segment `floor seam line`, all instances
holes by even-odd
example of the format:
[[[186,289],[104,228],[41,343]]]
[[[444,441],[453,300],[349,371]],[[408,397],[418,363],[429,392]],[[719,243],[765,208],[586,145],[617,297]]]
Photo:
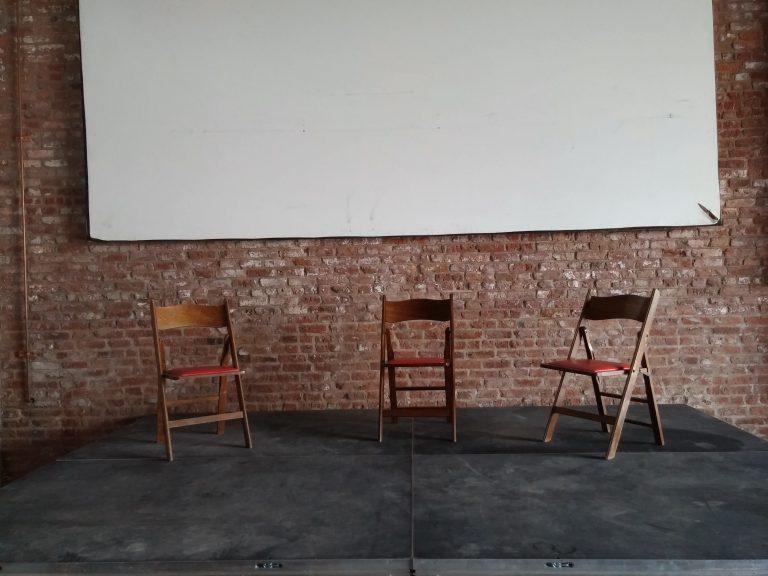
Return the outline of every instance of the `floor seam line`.
[[[464,455],[468,454],[475,455],[518,456],[522,455],[535,456],[572,456],[604,454],[604,452],[476,452],[426,452],[418,453],[412,451],[410,455],[412,461],[415,456],[439,456]],[[763,453],[768,452],[766,449],[749,449],[747,450],[667,451],[632,451],[619,452],[627,455],[658,454],[723,454],[746,453]],[[53,461],[60,463],[76,463],[113,461],[118,462],[143,462],[150,461],[167,462],[164,457],[139,457],[117,458],[60,458]],[[184,460],[189,461],[211,459],[248,459],[248,456],[230,456],[213,455],[209,456],[187,456],[177,458],[178,462]],[[402,455],[397,453],[387,454],[337,454],[333,456],[366,457],[390,456],[394,457]],[[266,457],[279,457],[289,459],[305,458],[315,456],[309,453],[305,455],[271,454],[260,455]]]
[[[410,576],[415,576],[415,428],[414,419],[411,417],[411,448],[410,455],[411,467],[410,474],[411,488],[410,513],[411,550],[410,551],[409,568]]]

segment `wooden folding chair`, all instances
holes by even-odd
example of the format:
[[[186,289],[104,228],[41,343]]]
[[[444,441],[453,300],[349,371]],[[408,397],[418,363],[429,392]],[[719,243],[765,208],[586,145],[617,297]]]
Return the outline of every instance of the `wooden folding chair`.
[[[452,295],[448,300],[416,299],[400,301],[388,301],[382,296],[381,350],[380,363],[379,418],[379,442],[383,441],[383,421],[385,416],[391,417],[394,423],[398,417],[445,417],[452,426],[453,442],[457,441],[454,365],[454,334],[453,299]],[[415,320],[441,322],[447,322],[443,357],[403,357],[395,354],[392,345],[391,324]],[[444,386],[396,386],[396,369],[427,368],[427,367],[444,368]],[[446,397],[446,406],[398,406],[397,393],[415,391],[433,391],[444,390]],[[384,410],[384,390],[387,377],[389,382],[390,409]]]
[[[220,306],[210,306],[187,303],[173,306],[159,307],[151,300],[151,315],[158,374],[157,433],[157,442],[165,442],[168,460],[173,461],[171,429],[181,427],[206,423],[217,422],[217,434],[224,434],[226,420],[242,419],[245,444],[248,449],[252,447],[242,382],[243,370],[239,369],[236,344],[227,300]],[[190,328],[226,328],[226,334],[218,365],[202,365],[183,367],[168,368],[166,364],[166,353],[164,344],[161,340],[161,332],[168,330]],[[206,396],[170,400],[166,398],[165,381],[217,376],[219,380],[218,394]],[[217,412],[213,414],[170,420],[168,407],[197,403],[206,401],[217,401]],[[239,411],[227,412],[227,390],[229,377],[233,377],[236,384],[239,407]]]
[[[659,298],[659,290],[653,290],[651,296],[625,295],[602,297],[592,296],[592,290],[588,292],[572,341],[567,359],[543,363],[542,367],[559,371],[561,375],[543,441],[548,443],[552,438],[559,415],[583,418],[599,422],[604,432],[609,432],[609,425],[613,425],[606,457],[609,461],[615,457],[622,431],[625,422],[652,428],[657,445],[664,446],[664,438],[658,408],[653,390],[651,370],[647,354],[648,339]],[[585,321],[602,321],[616,319],[632,320],[641,324],[632,358],[629,363],[599,360],[594,357],[594,352],[589,341]],[[586,375],[592,379],[598,414],[557,406],[567,373]],[[630,401],[648,404],[650,423],[626,418]],[[626,378],[620,395],[601,391],[601,378],[620,375]],[[619,399],[616,416],[607,415],[603,403],[603,397]],[[645,387],[645,397],[631,396],[638,375],[642,375]],[[572,357],[578,338],[583,341],[587,359],[578,359]]]

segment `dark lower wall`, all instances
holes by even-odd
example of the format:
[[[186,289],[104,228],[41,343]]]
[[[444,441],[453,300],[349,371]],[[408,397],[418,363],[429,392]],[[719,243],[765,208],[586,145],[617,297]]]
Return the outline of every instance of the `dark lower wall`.
[[[28,139],[23,157],[27,173],[31,351],[33,356],[30,386],[34,403],[27,402],[23,357],[20,207],[14,142],[16,114],[12,0],[0,0],[0,141],[0,284],[0,341],[3,475],[6,481],[134,416],[152,412],[155,395],[154,363],[148,320],[148,299],[215,301],[226,295],[235,304],[250,404],[255,410],[371,406],[376,403],[379,297],[455,295],[458,300],[458,377],[461,405],[549,404],[556,378],[536,367],[541,360],[565,352],[586,289],[634,291],[662,288],[663,300],[650,346],[664,402],[689,402],[752,432],[768,436],[768,293],[766,288],[768,159],[766,24],[768,4],[758,1],[714,0],[720,157],[723,210],[723,226],[685,229],[351,240],[99,243],[88,240],[77,4],[76,0],[22,0],[23,113]],[[573,385],[569,398],[572,402],[590,401],[589,386]]]

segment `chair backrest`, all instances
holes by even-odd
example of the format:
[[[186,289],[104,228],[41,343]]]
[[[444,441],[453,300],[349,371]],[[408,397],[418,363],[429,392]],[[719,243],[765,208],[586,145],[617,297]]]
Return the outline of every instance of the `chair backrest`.
[[[150,303],[154,343],[158,372],[161,376],[166,368],[166,355],[165,344],[161,341],[160,332],[168,330],[187,328],[227,328],[227,334],[221,358],[221,363],[228,353],[233,366],[238,367],[237,354],[232,352],[237,349],[232,328],[228,302],[226,300],[220,305],[201,305],[190,303],[168,306],[157,306],[153,299]]]
[[[592,290],[588,293],[569,351],[568,358],[571,358],[580,335],[584,341],[588,358],[593,358],[592,347],[587,336],[586,330],[583,326],[584,321],[618,320],[625,319],[635,321],[642,324],[637,335],[637,339],[631,365],[633,370],[637,369],[641,362],[644,361],[648,338],[660,296],[659,289],[654,289],[650,296],[628,295],[621,295],[601,297],[592,295]]]
[[[606,296],[606,297],[591,296],[585,303],[582,316],[586,320],[603,320],[626,319],[641,322],[645,322],[654,303],[658,296],[658,290],[654,290],[651,296],[627,295]]]
[[[452,322],[452,303],[453,301],[452,296],[448,299],[439,300],[431,299],[412,299],[400,301],[388,301],[385,296],[382,299],[382,319],[383,323],[395,323],[414,320],[421,320],[441,322]]]
[[[228,328],[228,306],[226,302],[221,305],[201,305],[189,303],[163,307],[157,306],[152,302],[152,313],[155,326],[159,331],[191,327]]]

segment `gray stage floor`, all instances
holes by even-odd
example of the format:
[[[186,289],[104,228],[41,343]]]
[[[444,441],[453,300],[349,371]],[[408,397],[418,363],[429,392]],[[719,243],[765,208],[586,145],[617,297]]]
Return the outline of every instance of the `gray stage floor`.
[[[547,574],[557,570],[546,563],[565,562],[567,574],[768,574],[768,443],[686,406],[662,406],[667,447],[656,447],[650,429],[627,425],[617,458],[610,462],[602,459],[608,439],[596,423],[562,417],[553,443],[541,443],[547,408],[467,409],[459,411],[459,443],[449,442],[450,428],[444,421],[403,419],[385,426],[385,443],[377,444],[375,411],[331,411],[252,414],[253,450],[243,449],[240,426],[230,422],[225,436],[213,435],[211,425],[174,431],[175,463],[165,463],[163,446],[155,443],[153,418],[144,418],[0,490],[0,567],[4,573],[77,572],[238,573],[270,569],[263,562],[276,562],[279,574],[494,574]]]

